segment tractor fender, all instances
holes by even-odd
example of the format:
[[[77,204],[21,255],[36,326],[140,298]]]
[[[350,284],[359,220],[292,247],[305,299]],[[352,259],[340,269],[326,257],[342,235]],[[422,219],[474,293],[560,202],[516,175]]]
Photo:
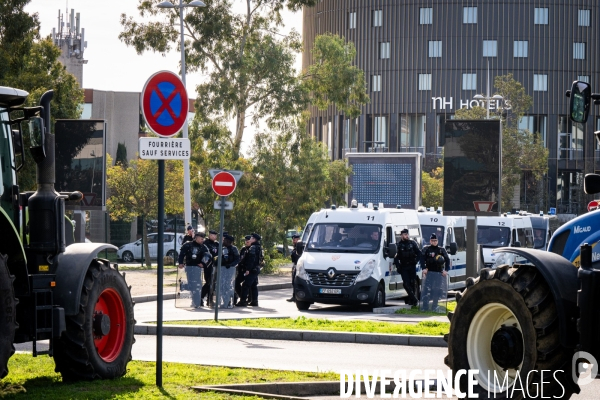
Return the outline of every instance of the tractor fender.
[[[88,268],[99,252],[106,249],[118,250],[116,246],[110,244],[98,243],[76,243],[66,247],[66,251],[58,256],[57,266],[55,271],[56,275],[56,285],[54,291],[54,299],[59,306],[63,307],[65,311],[65,315],[75,315],[79,312],[78,308],[80,303],[81,294],[81,290]]]
[[[548,285],[553,296],[558,314],[560,339],[562,345],[567,348],[574,348],[578,342],[578,334],[576,329],[579,313],[577,305],[578,277],[578,269],[573,264],[563,257],[553,253],[540,250],[508,247],[495,249],[495,253],[502,252],[515,254],[525,258],[538,269]]]

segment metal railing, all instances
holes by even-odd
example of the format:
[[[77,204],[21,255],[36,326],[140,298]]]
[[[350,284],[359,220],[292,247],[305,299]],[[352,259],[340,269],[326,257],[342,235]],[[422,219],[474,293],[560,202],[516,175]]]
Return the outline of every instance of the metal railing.
[[[583,149],[565,148],[559,148],[558,151],[558,159],[575,160],[583,160]]]

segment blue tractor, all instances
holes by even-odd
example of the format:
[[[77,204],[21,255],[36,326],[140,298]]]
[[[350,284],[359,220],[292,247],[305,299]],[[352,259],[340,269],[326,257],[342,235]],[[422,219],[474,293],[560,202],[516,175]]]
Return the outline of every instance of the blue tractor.
[[[548,251],[515,247],[497,249],[502,252],[515,254],[529,261],[523,263],[482,269],[477,277],[467,278],[465,290],[457,295],[457,306],[454,312],[448,314],[451,324],[450,333],[444,337],[448,343],[448,354],[445,361],[455,375],[462,370],[479,370],[473,390],[481,398],[526,398],[530,397],[569,398],[580,391],[579,376],[591,364],[592,374],[598,369],[596,360],[600,360],[600,248],[600,211],[592,211],[573,220],[556,230],[548,246]],[[591,101],[600,102],[600,95],[592,94],[589,84],[576,80],[567,94],[570,98],[570,119],[576,123],[586,123]],[[585,176],[585,192],[589,194],[600,193],[600,175],[590,174]],[[470,385],[466,374],[458,377],[460,391],[466,393]],[[600,141],[600,132],[595,133]]]

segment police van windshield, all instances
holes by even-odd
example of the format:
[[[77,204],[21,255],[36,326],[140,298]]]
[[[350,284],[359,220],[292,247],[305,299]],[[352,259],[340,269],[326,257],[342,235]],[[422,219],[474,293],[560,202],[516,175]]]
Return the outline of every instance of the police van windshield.
[[[438,239],[438,246],[443,247],[444,245],[444,226],[421,225],[421,229],[422,233],[423,243],[429,243],[430,239],[432,233],[435,233]]]
[[[534,248],[537,249],[545,249],[546,241],[546,230],[541,228],[535,228],[533,229],[534,239]]]
[[[477,226],[477,243],[485,247],[493,247],[508,246],[510,237],[510,228],[504,227],[482,226]]]
[[[326,223],[324,224],[317,224],[313,227],[305,249],[310,252],[317,252],[364,253],[369,254],[378,252],[381,242],[381,233],[382,227],[379,225],[374,225],[351,223]]]

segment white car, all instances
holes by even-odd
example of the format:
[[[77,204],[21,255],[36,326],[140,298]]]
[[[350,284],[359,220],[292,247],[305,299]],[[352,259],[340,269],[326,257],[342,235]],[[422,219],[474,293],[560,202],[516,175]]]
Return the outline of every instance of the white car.
[[[142,257],[142,239],[140,239],[135,242],[126,244],[119,247],[117,254],[118,258],[126,262],[132,262],[137,259],[139,261]],[[175,238],[173,233],[164,233],[164,250],[163,255],[172,257],[177,260],[179,250],[181,246],[184,234],[177,234],[177,244],[173,243]],[[151,259],[156,259],[158,247],[157,245],[158,233],[154,233],[152,234],[148,234],[148,244],[150,256]]]

